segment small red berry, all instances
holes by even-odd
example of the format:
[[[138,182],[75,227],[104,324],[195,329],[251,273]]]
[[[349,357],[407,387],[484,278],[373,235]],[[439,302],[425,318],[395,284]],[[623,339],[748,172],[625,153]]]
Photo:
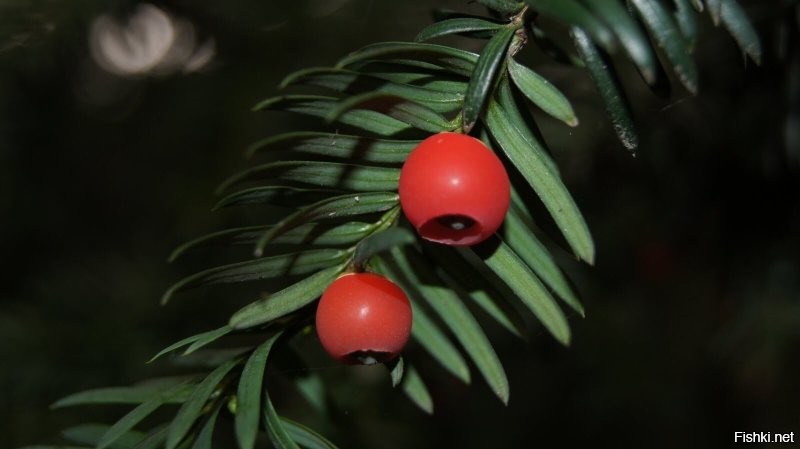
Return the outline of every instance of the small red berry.
[[[384,277],[370,273],[351,273],[338,278],[325,290],[319,302],[316,314],[316,330],[321,343],[325,350],[335,359],[348,364],[370,364],[389,361],[398,356],[409,339],[412,323],[412,313],[410,303],[402,289]]]
[[[402,208],[407,218],[421,236],[430,241],[457,246],[474,245],[490,237],[501,226],[509,206],[510,198],[510,184],[508,176],[499,158],[479,140],[464,134],[443,132],[424,139],[411,153],[402,168],[399,180],[399,195]]]

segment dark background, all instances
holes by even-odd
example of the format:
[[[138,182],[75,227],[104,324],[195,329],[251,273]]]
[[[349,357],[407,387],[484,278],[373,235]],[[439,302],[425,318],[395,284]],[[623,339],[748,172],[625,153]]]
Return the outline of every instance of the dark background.
[[[332,428],[322,429],[343,447],[396,448],[508,448],[612,445],[618,447],[728,447],[735,431],[800,432],[800,267],[797,85],[800,78],[796,17],[777,2],[750,2],[750,12],[764,40],[765,60],[761,68],[744,61],[731,37],[702,16],[701,38],[695,53],[701,76],[700,94],[693,98],[676,87],[669,99],[651,95],[623,59],[618,61],[640,131],[641,148],[634,159],[617,143],[586,73],[558,65],[531,47],[524,57],[572,98],[582,125],[571,130],[542,116],[540,123],[567,182],[593,231],[598,250],[596,267],[580,266],[562,251],[561,257],[587,307],[587,319],[572,318],[573,345],[565,349],[538,332],[526,344],[488,327],[509,376],[512,394],[508,408],[497,402],[473,369],[474,387],[466,387],[424,363],[437,411],[429,418],[392,390],[381,368],[344,368],[323,361],[317,368],[339,379]],[[87,43],[90,21],[101,13],[125,14],[132,2],[68,2],[0,2],[0,330],[0,438],[6,448],[52,440],[62,427],[107,417],[107,409],[48,410],[48,404],[70,392],[100,386],[127,384],[166,371],[166,366],[143,363],[159,349],[187,335],[220,326],[229,316],[232,290],[215,289],[182,295],[162,309],[157,300],[170,283],[208,261],[167,264],[166,257],[178,243],[241,221],[243,211],[209,213],[216,184],[247,163],[241,155],[249,142],[292,127],[295,119],[281,114],[253,114],[249,110],[257,101],[275,94],[281,77],[300,68],[333,64],[339,57],[369,42],[410,39],[430,21],[430,8],[445,7],[479,13],[481,8],[465,1],[407,2],[298,0],[294,2],[173,1],[160,4],[176,15],[192,21],[202,39],[214,37],[218,50],[212,65],[198,73],[122,78],[106,74],[92,62]],[[278,407],[299,421],[318,422],[293,395],[278,395]]]

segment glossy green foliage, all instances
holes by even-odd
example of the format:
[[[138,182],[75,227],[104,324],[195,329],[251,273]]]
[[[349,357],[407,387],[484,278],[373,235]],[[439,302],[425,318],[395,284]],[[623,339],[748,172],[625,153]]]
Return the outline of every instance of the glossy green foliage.
[[[615,74],[610,68],[609,59],[594,44],[586,33],[579,28],[573,27],[570,33],[576,48],[591,76],[604,103],[618,138],[623,145],[630,151],[635,151],[638,146],[638,138],[627,103]]]
[[[499,70],[505,58],[508,47],[515,31],[513,28],[508,27],[499,31],[489,41],[480,56],[473,70],[465,95],[464,104],[462,108],[462,129],[468,134],[478,119],[498,77]]]
[[[508,72],[516,87],[534,104],[553,117],[562,121],[568,125],[573,127],[578,125],[578,119],[569,101],[562,92],[543,77],[527,67],[518,63],[513,59],[508,59]]]
[[[240,260],[212,263],[176,282],[163,294],[163,304],[179,293],[189,302],[193,288],[235,283],[252,288],[251,301],[220,320],[220,327],[185,338],[160,351],[152,360],[180,350],[179,361],[190,355],[203,361],[190,366],[210,370],[193,376],[160,379],[138,385],[91,390],[71,395],[53,404],[53,408],[124,403],[132,408],[111,425],[85,425],[66,430],[64,436],[70,443],[100,447],[211,448],[219,420],[233,421],[234,438],[241,449],[253,449],[260,437],[278,448],[332,449],[336,445],[305,425],[281,416],[269,393],[271,375],[289,376],[317,413],[325,414],[329,405],[320,373],[269,373],[270,353],[300,347],[291,343],[310,338],[315,302],[336,277],[350,271],[375,271],[402,286],[412,302],[414,348],[387,366],[391,383],[425,413],[434,411],[433,396],[415,365],[419,357],[430,357],[443,372],[468,385],[473,379],[470,365],[501,402],[508,403],[511,389],[502,361],[484,328],[487,320],[520,339],[530,338],[525,319],[536,319],[555,340],[566,346],[572,340],[568,316],[584,316],[584,308],[554,253],[556,240],[579,260],[594,264],[595,246],[589,228],[531,113],[532,107],[571,127],[580,125],[568,91],[564,92],[525,61],[525,46],[532,42],[549,54],[589,72],[622,146],[634,151],[639,145],[632,115],[612,60],[629,59],[646,83],[655,89],[670,70],[690,95],[700,88],[692,50],[699,35],[699,15],[707,12],[715,23],[725,27],[747,55],[757,62],[762,58],[759,40],[741,6],[734,0],[697,1],[689,0],[477,0],[495,13],[488,17],[442,13],[411,42],[385,42],[368,45],[341,58],[335,66],[306,69],[288,75],[279,87],[288,91],[258,103],[253,110],[271,114],[287,111],[316,119],[316,129],[289,131],[254,142],[246,151],[251,164],[221,183],[216,209],[219,214],[233,207],[278,209],[270,223],[246,223],[198,237],[176,248],[169,260],[189,258],[196,249],[231,246],[250,248]],[[423,138],[442,131],[472,133],[483,140],[518,176],[512,176],[512,204],[502,229],[487,241],[470,248],[450,248],[421,241],[402,217],[397,188],[403,162]],[[478,53],[428,42],[448,35],[479,40]],[[164,405],[178,406],[170,421],[147,429],[141,424]],[[565,49],[549,32],[552,22],[569,30],[575,49]],[[549,221],[556,235],[546,235],[533,217]],[[225,347],[233,335],[247,344]],[[324,90],[325,95],[310,95],[308,89]]]
[[[456,34],[463,35],[474,35],[478,32],[488,32],[489,34],[498,32],[502,28],[502,24],[476,18],[454,18],[437,22],[425,28],[416,36],[415,41],[422,42],[446,35]]]

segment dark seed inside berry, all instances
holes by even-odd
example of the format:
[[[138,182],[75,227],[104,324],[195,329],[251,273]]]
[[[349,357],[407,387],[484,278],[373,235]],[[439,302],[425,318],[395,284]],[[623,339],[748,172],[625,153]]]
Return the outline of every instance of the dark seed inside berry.
[[[365,350],[366,351],[357,351],[350,354],[346,357],[348,363],[352,364],[371,365],[387,361],[391,358],[391,354],[386,352]]]
[[[467,229],[474,225],[476,222],[469,217],[461,215],[448,215],[437,218],[438,223],[444,226],[457,231],[462,231]]]

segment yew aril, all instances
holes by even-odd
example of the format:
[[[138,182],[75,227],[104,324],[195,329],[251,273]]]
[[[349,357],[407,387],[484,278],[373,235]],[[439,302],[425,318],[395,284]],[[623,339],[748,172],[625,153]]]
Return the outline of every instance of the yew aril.
[[[448,132],[444,132],[429,137],[421,142],[410,154],[403,166],[399,180],[399,193],[401,205],[406,217],[425,240],[456,246],[465,246],[477,244],[494,234],[502,224],[509,206],[510,198],[510,182],[506,171],[498,157],[479,140],[467,135]]]
[[[316,330],[323,348],[336,360],[349,364],[370,364],[390,361],[398,356],[409,339],[412,325],[412,313],[409,300],[401,288],[383,276],[371,273],[350,273],[337,278],[324,292],[319,302],[316,313]]]

